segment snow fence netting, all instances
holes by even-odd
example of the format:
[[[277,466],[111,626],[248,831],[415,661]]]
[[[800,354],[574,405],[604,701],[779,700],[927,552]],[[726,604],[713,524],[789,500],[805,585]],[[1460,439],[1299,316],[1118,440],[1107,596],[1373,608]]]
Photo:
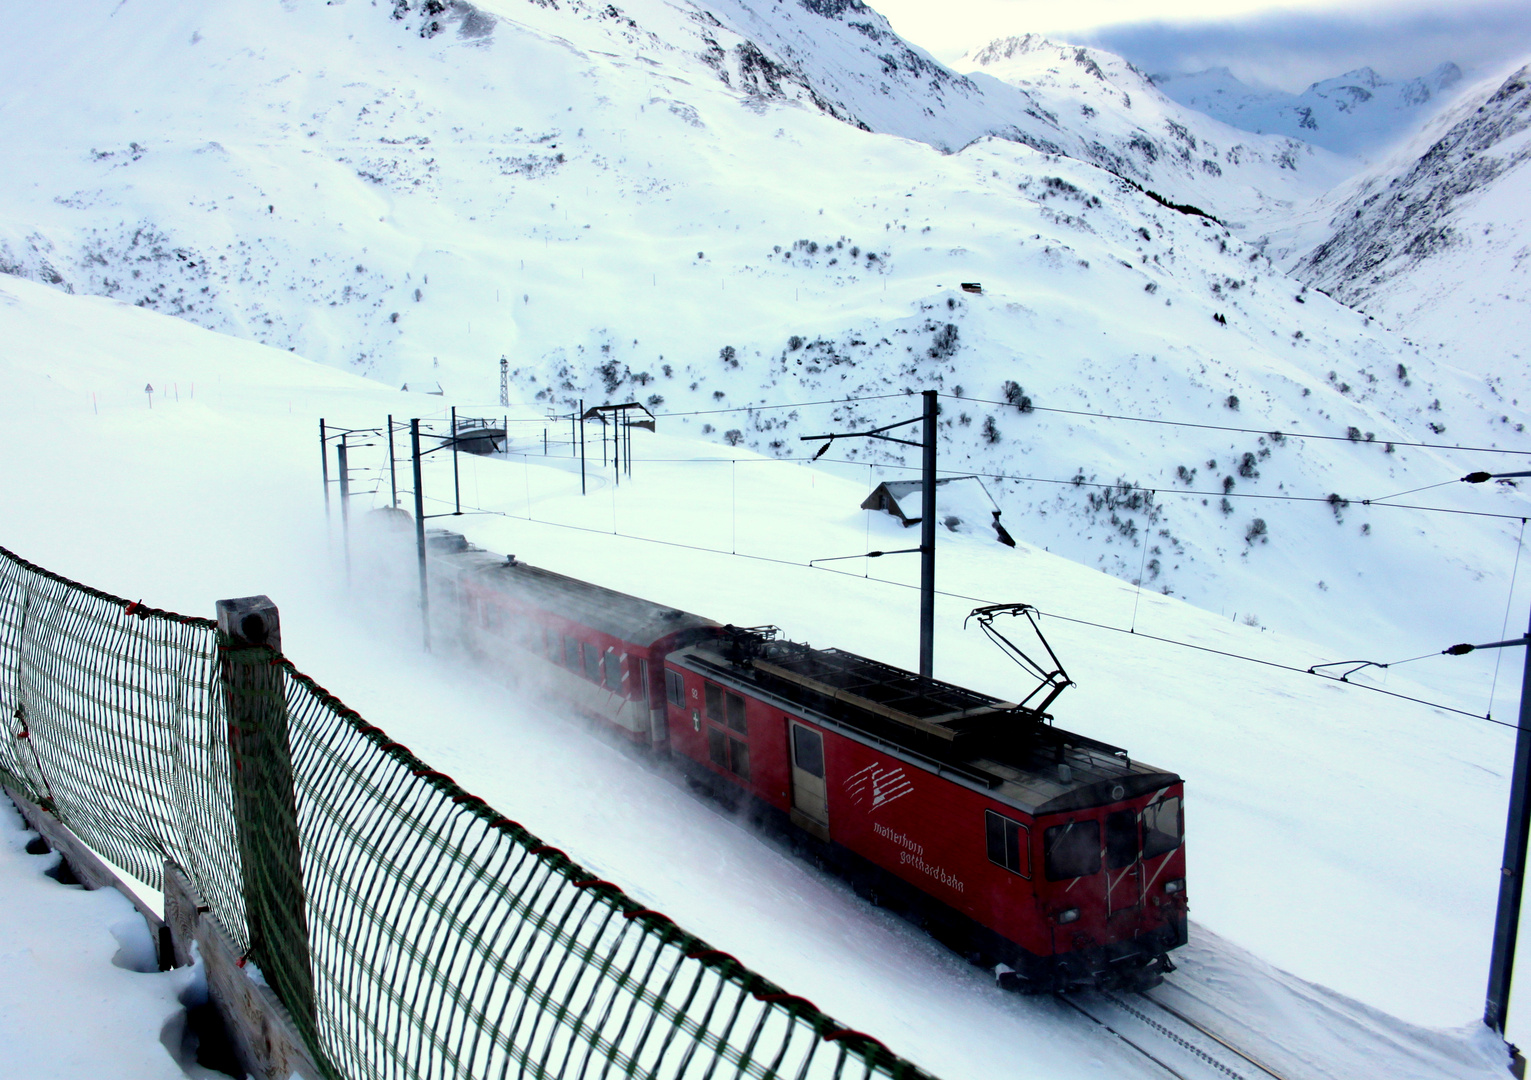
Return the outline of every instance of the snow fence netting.
[[[423,762],[276,654],[260,648],[228,651],[213,622],[147,608],[62,579],[0,548],[0,695],[8,737],[0,742],[0,778],[54,812],[101,855],[158,888],[166,858],[185,868],[219,922],[281,997],[320,1068],[334,1078],[605,1077],[925,1079],[926,1074],[633,900]],[[274,724],[281,766],[231,780],[231,761],[248,762],[239,728],[251,714],[250,694]],[[268,854],[290,840],[300,855],[286,867]]]
[[[240,949],[246,947],[240,870],[230,798],[227,730],[218,691],[216,623],[135,604],[63,578],[0,549],[0,777],[58,817],[100,856],[158,891],[167,858],[187,870]]]

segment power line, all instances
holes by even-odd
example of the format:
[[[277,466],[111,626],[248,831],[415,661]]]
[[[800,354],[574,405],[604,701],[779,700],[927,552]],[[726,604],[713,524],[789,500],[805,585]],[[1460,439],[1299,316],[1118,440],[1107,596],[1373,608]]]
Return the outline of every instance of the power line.
[[[1318,503],[1345,508],[1352,505],[1416,510],[1424,512],[1518,520],[1526,515],[1393,503],[1380,500],[1323,496],[1304,496],[1232,491],[1167,488],[1151,488],[1136,484],[1125,484],[1125,490],[1183,497],[1220,497],[1255,500]],[[920,467],[899,462],[825,458],[795,455],[770,458],[642,458],[646,462],[657,464],[697,464],[732,463],[759,464],[811,464],[815,462],[918,471]],[[952,472],[952,477],[974,477],[1075,487],[1089,487],[1107,490],[1124,490],[1123,483],[1107,483],[1070,478],[1065,479],[985,472]],[[1448,486],[1453,480],[1428,487]],[[1404,492],[1382,498],[1395,498],[1410,492]]]
[[[1128,629],[1038,609],[1039,614],[1077,624],[1272,668],[1296,674],[1306,675],[1416,703],[1457,715],[1518,729],[1518,725],[1450,706],[1370,685],[1321,676],[1308,669]],[[819,571],[916,591],[919,586],[821,566],[794,560],[745,553],[623,533],[616,529],[606,530],[514,515],[507,512],[469,506],[469,509],[488,516],[496,516],[601,536],[611,536],[689,551],[706,553]],[[985,605],[996,603],[993,599],[936,589],[938,595]],[[447,503],[448,500],[425,496],[432,501]]]
[[[656,418],[720,414],[740,412],[753,412],[786,409],[823,405],[833,405],[856,404],[861,402],[908,398],[913,396],[913,391],[856,398],[826,399],[817,401],[786,403],[774,405],[764,405],[744,406],[705,410],[663,412],[654,414]]]
[[[714,409],[658,412],[652,414],[656,419],[661,418],[727,414],[732,413],[747,413],[825,405],[841,405],[872,401],[908,398],[912,396],[912,391],[866,397],[827,399],[813,401],[739,406]],[[574,414],[552,414],[544,417],[507,417],[509,423],[545,424],[550,422],[569,421]]]
[[[1374,444],[1377,440],[1356,439],[1349,435],[1333,435],[1265,428],[1260,429],[1172,420],[1030,405],[1026,411],[1153,425],[1309,440]],[[798,402],[739,406],[714,409],[659,412],[652,414],[657,418],[748,413],[826,405],[843,405],[911,397],[913,391],[899,393]],[[1383,442],[1397,447],[1424,448],[1480,453],[1531,455],[1531,448],[1526,450],[1384,439]],[[1020,408],[1011,402],[941,393],[940,396],[949,400],[1007,408]],[[566,415],[545,418],[509,418],[514,423],[544,423],[548,420],[567,419]]]
[[[1311,440],[1340,441],[1368,444],[1376,440],[1355,439],[1348,435],[1329,435],[1272,429],[1256,429],[1113,414],[1031,405],[1026,411],[1054,413],[1064,415],[1156,425],[1188,428]],[[1531,450],[1517,450],[1492,447],[1480,447],[1391,440],[1382,440],[1396,446],[1477,452],[1531,455]],[[1005,408],[1020,408],[1014,403],[941,394],[952,400],[993,405]]]

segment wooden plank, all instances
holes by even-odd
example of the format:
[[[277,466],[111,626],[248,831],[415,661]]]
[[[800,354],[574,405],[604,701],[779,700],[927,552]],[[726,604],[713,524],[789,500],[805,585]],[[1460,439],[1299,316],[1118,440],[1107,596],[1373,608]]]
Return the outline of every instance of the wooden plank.
[[[325,1080],[294,1028],[291,1017],[270,987],[254,979],[218,922],[199,897],[194,887],[174,863],[166,862],[165,874],[166,918],[174,937],[176,955],[190,959],[193,940],[204,967],[209,993],[229,1033],[242,1070],[257,1080]]]
[[[165,923],[160,914],[153,909],[62,822],[9,785],[2,786],[31,828],[42,836],[51,848],[59,852],[76,878],[87,890],[114,888],[123,894],[143,916],[157,945],[163,945]],[[167,956],[159,955],[161,970],[168,969],[172,964]]]

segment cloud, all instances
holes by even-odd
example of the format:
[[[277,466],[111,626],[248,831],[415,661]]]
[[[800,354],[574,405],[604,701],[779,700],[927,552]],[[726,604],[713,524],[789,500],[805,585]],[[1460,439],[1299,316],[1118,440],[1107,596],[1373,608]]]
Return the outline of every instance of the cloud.
[[[1368,65],[1388,80],[1423,75],[1444,61],[1454,62],[1470,76],[1487,76],[1519,59],[1531,57],[1531,6],[1480,1],[1441,10],[1380,9],[1368,12],[1274,12],[1221,21],[1124,23],[1055,35],[1072,43],[1092,45],[1121,55],[1149,73],[1182,73],[1227,66],[1240,78],[1297,93],[1315,81]]]

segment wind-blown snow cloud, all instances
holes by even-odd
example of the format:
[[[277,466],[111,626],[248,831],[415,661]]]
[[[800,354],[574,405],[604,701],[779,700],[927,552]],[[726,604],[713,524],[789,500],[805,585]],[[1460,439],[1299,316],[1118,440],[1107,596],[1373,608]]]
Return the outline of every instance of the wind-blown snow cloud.
[[[1445,61],[1455,62],[1470,77],[1491,75],[1495,69],[1531,53],[1531,6],[1481,2],[1435,10],[1402,10],[1274,12],[1215,22],[1142,22],[1118,24],[1054,36],[1118,53],[1150,73],[1182,73],[1227,66],[1238,78],[1296,92],[1315,81],[1368,65],[1387,79],[1409,78],[1426,72]]]

